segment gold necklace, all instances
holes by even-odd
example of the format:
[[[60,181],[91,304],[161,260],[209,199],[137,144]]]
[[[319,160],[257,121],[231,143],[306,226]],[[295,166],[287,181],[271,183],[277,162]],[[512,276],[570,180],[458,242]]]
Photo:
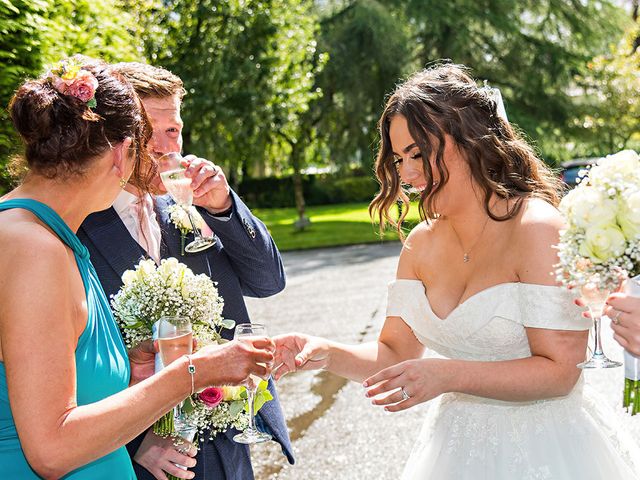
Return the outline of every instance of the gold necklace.
[[[463,251],[463,262],[468,263],[471,259],[470,254],[477,244],[482,237],[488,223],[490,217],[488,215],[487,217],[481,231],[476,240],[473,244],[469,249],[465,251],[464,246],[455,228],[451,222],[450,223],[452,229]]]

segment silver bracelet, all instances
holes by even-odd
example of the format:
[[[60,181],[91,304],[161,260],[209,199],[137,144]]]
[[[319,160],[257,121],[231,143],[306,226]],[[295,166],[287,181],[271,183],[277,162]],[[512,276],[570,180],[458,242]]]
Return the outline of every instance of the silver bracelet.
[[[187,359],[189,363],[187,367],[187,371],[190,375],[191,379],[191,391],[190,395],[193,395],[195,392],[195,380],[194,380],[196,369],[195,365],[192,362],[191,356],[189,355],[184,355]]]

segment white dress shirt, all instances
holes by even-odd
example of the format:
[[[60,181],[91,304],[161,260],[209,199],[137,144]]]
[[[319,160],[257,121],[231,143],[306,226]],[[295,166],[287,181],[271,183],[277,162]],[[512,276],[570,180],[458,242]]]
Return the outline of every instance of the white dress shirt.
[[[160,261],[161,230],[153,206],[153,200],[150,194],[146,194],[141,198],[124,190],[122,190],[113,203],[113,207],[132,237],[147,253],[158,265]]]

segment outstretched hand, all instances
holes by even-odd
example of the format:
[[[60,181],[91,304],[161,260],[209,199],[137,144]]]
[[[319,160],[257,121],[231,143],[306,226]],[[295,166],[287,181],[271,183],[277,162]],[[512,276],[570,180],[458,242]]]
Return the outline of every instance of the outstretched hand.
[[[329,344],[325,339],[297,333],[293,333],[271,337],[276,346],[276,352],[274,362],[276,366],[272,374],[274,379],[278,380],[288,373],[292,373],[298,370],[314,370],[327,368],[329,352]]]
[[[446,367],[446,360],[436,359],[416,359],[402,362],[382,370],[364,381],[363,386],[368,389],[365,394],[368,397],[379,397],[372,400],[372,404],[384,406],[385,410],[391,412],[396,412],[408,409],[418,404],[432,399],[448,391],[446,382],[449,377]]]

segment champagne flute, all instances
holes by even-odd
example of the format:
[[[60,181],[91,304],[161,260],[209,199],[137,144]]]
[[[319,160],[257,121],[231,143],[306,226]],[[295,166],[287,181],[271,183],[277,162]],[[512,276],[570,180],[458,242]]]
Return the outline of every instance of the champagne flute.
[[[273,439],[269,434],[259,431],[256,426],[254,411],[254,400],[257,388],[262,380],[259,376],[251,374],[246,386],[247,392],[247,398],[249,410],[249,426],[241,433],[234,436],[234,441],[245,444],[252,444],[265,442]],[[259,336],[267,336],[266,326],[259,324],[240,324],[235,327],[234,339],[245,338]]]
[[[194,233],[195,239],[185,247],[185,251],[192,253],[199,252],[211,247],[216,241],[212,238],[208,238],[204,237],[196,226],[191,213],[191,208],[193,200],[193,191],[191,187],[191,178],[185,176],[185,169],[182,165],[183,156],[176,152],[172,152],[164,155],[158,159],[158,165],[162,182],[170,195],[174,200],[186,213]]]
[[[187,317],[171,316],[164,316],[159,320],[158,329],[158,343],[159,351],[162,362],[165,367],[182,356],[191,354],[193,350],[193,337],[191,321]],[[180,433],[193,428],[187,424],[183,410],[182,411],[183,402],[180,402],[174,409],[174,414],[175,430]]]
[[[586,283],[581,286],[581,296],[590,313],[594,323],[594,338],[595,344],[591,358],[587,361],[579,363],[577,367],[583,369],[594,369],[613,368],[622,366],[621,362],[610,360],[604,353],[602,349],[601,332],[601,320],[606,300],[610,293],[614,288],[607,288],[600,285],[600,277],[597,273],[587,279]]]

